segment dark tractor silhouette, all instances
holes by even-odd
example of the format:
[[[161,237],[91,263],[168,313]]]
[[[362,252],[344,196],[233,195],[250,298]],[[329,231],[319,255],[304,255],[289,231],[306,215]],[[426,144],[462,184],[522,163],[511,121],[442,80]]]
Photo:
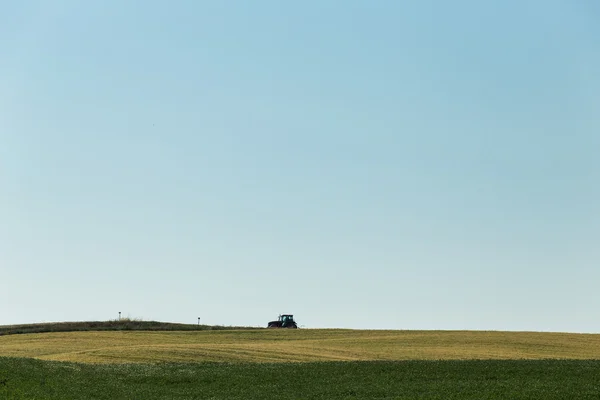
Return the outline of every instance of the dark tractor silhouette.
[[[278,320],[276,321],[270,321],[268,324],[268,328],[291,328],[295,329],[298,328],[297,323],[293,320],[293,315],[286,314],[284,315],[279,315]]]

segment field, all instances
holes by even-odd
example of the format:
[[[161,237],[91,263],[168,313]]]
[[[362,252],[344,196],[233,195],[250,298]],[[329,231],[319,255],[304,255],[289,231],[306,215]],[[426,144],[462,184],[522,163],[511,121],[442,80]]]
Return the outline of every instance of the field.
[[[0,336],[0,399],[264,399],[269,398],[334,399],[600,399],[600,335],[514,332],[299,330],[269,330],[265,329],[215,330],[193,331],[144,331],[132,330],[29,333]]]
[[[275,363],[260,364],[238,363],[199,363],[152,365],[140,364],[100,365],[48,362],[29,359],[0,358],[0,373],[7,384],[0,386],[0,399],[224,399],[269,399],[278,398],[301,399],[576,399],[599,399],[600,362],[594,361],[411,361],[389,362],[338,362],[287,364]]]
[[[0,356],[35,358],[45,360],[93,363],[211,362],[294,362],[349,361],[448,360],[490,359],[600,359],[600,335],[520,332],[412,331],[322,330],[277,330],[256,329],[248,330],[174,331],[104,331],[58,332],[0,336]]]

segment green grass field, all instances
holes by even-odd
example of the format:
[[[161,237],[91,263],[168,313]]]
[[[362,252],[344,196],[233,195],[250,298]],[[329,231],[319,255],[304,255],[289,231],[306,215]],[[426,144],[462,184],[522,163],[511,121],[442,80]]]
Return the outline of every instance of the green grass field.
[[[108,399],[214,399],[391,399],[550,399],[598,399],[600,395],[600,361],[489,360],[485,361],[428,361],[291,363],[231,363],[139,364],[77,364],[26,359],[0,358],[0,399]]]
[[[0,328],[0,399],[264,399],[268,398],[321,399],[600,399],[600,335],[520,332],[417,331],[315,330],[304,329],[292,330],[245,329],[231,330],[210,329],[181,331],[173,330],[138,330],[135,326],[131,329],[65,332],[6,334]]]

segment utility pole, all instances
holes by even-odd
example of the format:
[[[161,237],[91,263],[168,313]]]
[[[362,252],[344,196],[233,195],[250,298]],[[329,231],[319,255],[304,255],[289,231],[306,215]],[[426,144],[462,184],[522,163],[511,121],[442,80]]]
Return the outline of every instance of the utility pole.
[[[202,318],[198,317],[198,325],[200,325],[200,319]]]
[[[119,322],[121,319],[121,313],[119,310]]]

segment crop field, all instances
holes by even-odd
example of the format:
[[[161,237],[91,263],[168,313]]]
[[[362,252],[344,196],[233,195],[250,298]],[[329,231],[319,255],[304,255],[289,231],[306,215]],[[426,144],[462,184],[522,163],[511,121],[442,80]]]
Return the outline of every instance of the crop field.
[[[600,395],[600,361],[543,361],[537,360],[437,361],[289,363],[217,363],[119,364],[76,364],[24,359],[0,358],[0,399],[107,399],[221,399],[225,400],[244,399],[471,399],[542,399],[547,400],[598,399]]]
[[[251,329],[247,330],[160,331],[94,331],[31,333],[0,336],[0,399],[270,399],[274,398],[313,399],[600,399],[600,335],[578,334],[511,332],[311,330],[283,330]]]
[[[0,336],[0,356],[35,358],[45,360],[93,363],[211,362],[292,362],[349,361],[448,360],[491,359],[600,359],[600,335],[551,333],[454,331],[378,331],[356,330],[278,330],[256,329],[254,330],[178,332],[135,331],[63,332]]]

